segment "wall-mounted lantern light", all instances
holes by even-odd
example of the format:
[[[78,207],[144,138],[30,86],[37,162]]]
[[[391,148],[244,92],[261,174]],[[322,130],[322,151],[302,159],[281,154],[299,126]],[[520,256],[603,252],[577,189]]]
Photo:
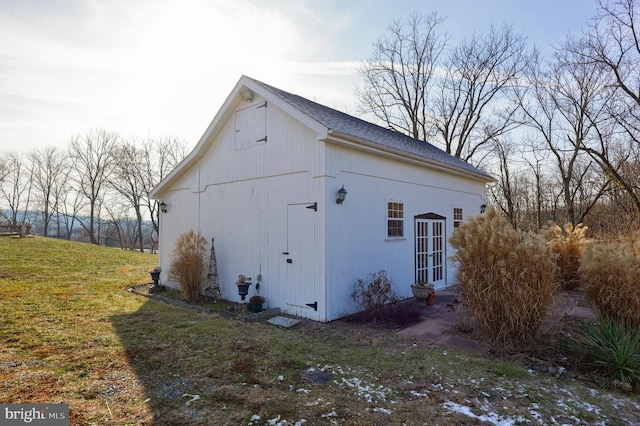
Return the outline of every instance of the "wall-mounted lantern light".
[[[162,213],[167,213],[167,205],[163,200],[160,204],[160,209]]]
[[[482,204],[480,208],[481,214],[484,214],[486,211],[487,206],[486,204]]]
[[[338,204],[342,204],[346,197],[347,193],[347,192],[344,187],[344,185],[343,184],[340,190],[338,190],[337,195],[336,203]]]

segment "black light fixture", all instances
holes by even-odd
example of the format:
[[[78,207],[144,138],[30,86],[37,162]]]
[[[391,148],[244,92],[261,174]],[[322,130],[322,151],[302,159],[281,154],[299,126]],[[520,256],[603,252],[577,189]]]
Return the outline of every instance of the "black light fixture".
[[[163,200],[160,204],[160,209],[162,212],[163,213],[167,213],[167,205]]]
[[[487,206],[486,204],[482,204],[480,208],[481,214],[484,214],[486,211]]]
[[[340,190],[338,190],[337,195],[336,203],[338,204],[342,204],[346,197],[347,193],[347,192],[344,187],[344,185],[343,184]]]

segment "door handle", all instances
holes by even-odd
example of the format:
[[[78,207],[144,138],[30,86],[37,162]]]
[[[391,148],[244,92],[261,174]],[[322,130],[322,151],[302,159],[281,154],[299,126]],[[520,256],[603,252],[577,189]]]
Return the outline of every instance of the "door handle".
[[[286,261],[289,265],[290,264],[292,263],[292,259],[291,258],[287,258]]]

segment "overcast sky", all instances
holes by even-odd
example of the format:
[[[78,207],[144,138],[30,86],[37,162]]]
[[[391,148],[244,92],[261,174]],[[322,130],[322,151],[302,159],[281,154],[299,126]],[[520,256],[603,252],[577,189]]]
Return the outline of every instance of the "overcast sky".
[[[242,74],[357,116],[354,93],[358,80],[355,67],[372,54],[372,45],[394,19],[405,19],[414,11],[425,15],[437,10],[446,20],[441,28],[455,38],[470,36],[473,32],[486,33],[490,24],[510,23],[545,52],[550,52],[549,46],[570,34],[578,34],[596,11],[594,0],[300,0],[0,0],[0,152],[13,151],[25,152],[34,148],[54,145],[64,148],[71,137],[98,127],[117,132],[126,137],[175,136],[195,144]]]

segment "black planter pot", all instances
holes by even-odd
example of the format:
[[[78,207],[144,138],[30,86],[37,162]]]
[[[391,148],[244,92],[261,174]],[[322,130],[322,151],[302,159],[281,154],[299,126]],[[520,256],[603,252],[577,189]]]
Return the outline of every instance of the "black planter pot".
[[[238,289],[238,294],[241,296],[241,300],[244,301],[246,296],[248,293],[249,286],[252,285],[249,283],[237,283]]]
[[[158,270],[152,270],[154,271],[150,271],[151,278],[154,284],[153,285],[149,290],[151,293],[155,293],[163,290],[163,287],[159,285],[160,271]]]

